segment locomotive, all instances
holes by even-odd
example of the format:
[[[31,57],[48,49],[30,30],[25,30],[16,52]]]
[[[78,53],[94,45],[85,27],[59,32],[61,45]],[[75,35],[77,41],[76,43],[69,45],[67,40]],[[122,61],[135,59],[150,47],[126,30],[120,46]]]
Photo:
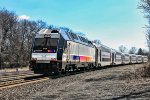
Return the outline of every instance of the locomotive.
[[[83,70],[93,68],[102,67],[112,65],[126,64],[147,62],[148,61],[148,57],[147,56],[137,55],[131,54],[133,55],[128,54],[124,54],[120,52],[101,44],[97,45],[90,41],[87,37],[76,34],[72,32],[68,32],[62,29],[57,30],[43,29],[36,34],[36,35],[33,43],[31,52],[30,69],[34,71],[34,73],[48,74],[52,74],[67,73],[71,71]]]

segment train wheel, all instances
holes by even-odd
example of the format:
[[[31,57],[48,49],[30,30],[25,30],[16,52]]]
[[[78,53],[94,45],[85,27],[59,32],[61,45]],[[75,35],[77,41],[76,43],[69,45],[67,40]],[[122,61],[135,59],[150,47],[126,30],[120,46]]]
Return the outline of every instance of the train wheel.
[[[73,65],[73,72],[78,70],[77,65]]]
[[[62,68],[61,74],[65,74],[65,70],[63,69]]]
[[[59,71],[55,72],[54,71],[54,75],[61,75],[61,72]]]
[[[85,71],[85,67],[81,67],[80,69],[81,71]]]
[[[68,74],[69,73],[69,69],[70,69],[69,65],[66,65],[65,70],[65,74]]]
[[[88,67],[87,65],[86,70],[89,70],[90,68],[90,64],[88,64]]]

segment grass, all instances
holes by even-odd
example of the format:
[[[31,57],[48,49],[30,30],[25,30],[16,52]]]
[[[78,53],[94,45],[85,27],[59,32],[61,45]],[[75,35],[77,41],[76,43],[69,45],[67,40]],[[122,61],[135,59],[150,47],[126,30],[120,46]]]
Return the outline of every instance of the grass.
[[[142,71],[144,73],[141,73],[141,76],[144,77],[148,77],[146,78],[150,77],[150,62],[146,63],[148,64],[145,64]]]
[[[150,78],[150,62],[142,64],[140,68],[135,68],[138,66],[136,65],[131,65],[133,66],[133,70],[131,71],[125,75],[127,79],[132,80],[137,79],[135,80],[141,79]]]

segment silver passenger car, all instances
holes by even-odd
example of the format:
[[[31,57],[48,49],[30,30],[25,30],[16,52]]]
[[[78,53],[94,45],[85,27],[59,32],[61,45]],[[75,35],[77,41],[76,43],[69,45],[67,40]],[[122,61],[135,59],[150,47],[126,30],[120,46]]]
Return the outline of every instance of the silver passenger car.
[[[142,63],[142,55],[136,55],[137,63]]]
[[[133,64],[137,62],[136,59],[136,55],[134,54],[130,54],[130,63]]]
[[[147,61],[148,63],[148,57],[146,56],[142,56],[142,62],[146,63]]]
[[[123,60],[122,59],[122,53],[118,51],[114,50],[114,63],[115,65],[119,65],[122,64]]]
[[[125,64],[129,64],[130,62],[130,55],[125,53],[123,53],[122,56],[122,63]]]
[[[98,54],[98,62],[97,60],[98,66],[100,65],[101,66],[105,66],[112,65],[113,60],[112,57],[112,52],[111,48],[110,48],[106,46],[101,44],[98,48],[97,46],[98,51],[97,56]]]

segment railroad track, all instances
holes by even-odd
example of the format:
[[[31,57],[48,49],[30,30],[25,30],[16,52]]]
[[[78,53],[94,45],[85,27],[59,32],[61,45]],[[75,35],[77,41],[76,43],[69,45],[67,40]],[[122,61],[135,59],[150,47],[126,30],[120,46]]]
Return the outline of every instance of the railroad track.
[[[33,83],[46,80],[51,79],[49,78],[55,79],[63,77],[68,76],[79,74],[86,72],[88,72],[100,70],[114,67],[118,67],[116,66],[107,66],[109,67],[101,68],[103,67],[99,68],[96,68],[92,69],[84,70],[73,72],[68,73],[66,74],[62,74],[54,76],[43,76],[45,75],[31,73],[27,75],[28,74],[21,74],[9,76],[0,76],[1,77],[0,80],[0,90],[6,88],[17,86],[26,84]]]
[[[41,81],[48,80],[50,78],[54,79],[63,77],[73,75],[79,74],[90,71],[94,71],[97,69],[91,69],[89,70],[81,71],[66,73],[68,74],[62,74],[55,76],[43,76],[45,75],[31,73],[27,75],[26,73],[22,74],[14,75],[0,76],[1,77],[0,80],[0,90],[6,88],[14,87],[17,86],[26,84],[33,83]]]
[[[5,77],[15,75],[28,74],[35,73],[32,71],[20,71],[16,72],[6,72],[0,73],[0,77],[1,77],[5,76],[3,77],[7,76]]]
[[[67,73],[66,74],[62,74],[54,76],[49,76],[49,78],[55,79],[68,76],[80,74],[87,72],[95,71],[103,69],[104,68],[92,68],[94,69],[89,69],[76,71]]]
[[[128,66],[126,65],[115,65],[111,66],[108,66],[95,68],[82,70],[77,71],[73,72],[70,72],[66,74],[62,74],[54,76],[48,76],[53,79],[54,79],[63,77],[68,76],[79,74],[81,74],[87,72],[96,71],[105,69],[112,68],[120,66]]]
[[[48,79],[48,77],[46,77],[40,74],[28,73],[29,74],[25,73],[21,73],[23,74],[8,75],[0,76],[0,89],[2,89],[6,88],[20,85],[29,83],[34,82],[41,80]]]

